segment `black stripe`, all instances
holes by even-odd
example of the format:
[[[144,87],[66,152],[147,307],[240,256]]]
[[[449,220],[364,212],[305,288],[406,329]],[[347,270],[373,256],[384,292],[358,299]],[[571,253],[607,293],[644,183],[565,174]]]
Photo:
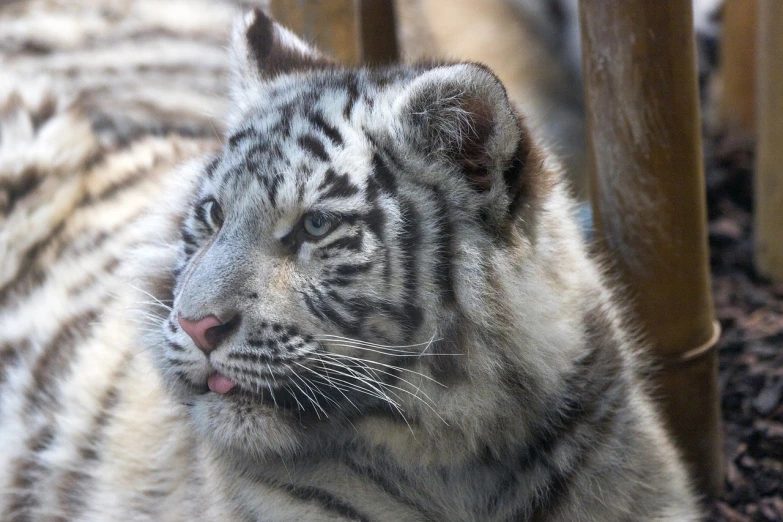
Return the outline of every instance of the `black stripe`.
[[[193,247],[197,247],[198,243],[194,235],[187,229],[187,225],[183,225],[181,229],[181,237],[183,242],[187,245]]]
[[[123,231],[130,227],[143,212],[141,212],[109,230],[82,232],[81,235],[68,242],[64,239],[59,239],[60,248],[55,251],[53,258],[48,259],[45,266],[35,261],[30,262],[25,268],[18,273],[16,281],[11,281],[0,293],[0,306],[4,305],[12,295],[17,297],[30,292],[37,286],[42,286],[49,275],[48,267],[52,266],[67,256],[72,260],[76,260],[77,256],[93,253],[99,249],[110,239],[123,237]]]
[[[264,177],[265,185],[267,189],[269,200],[270,206],[275,209],[276,206],[276,198],[279,188],[282,183],[283,179],[281,175],[276,173],[269,177]]]
[[[378,187],[384,192],[388,194],[393,195],[397,193],[397,181],[394,174],[392,173],[387,164],[377,151],[373,155],[373,179],[378,183]]]
[[[373,206],[369,212],[360,218],[367,225],[369,229],[378,239],[380,243],[384,243],[385,235],[386,215],[380,206]]]
[[[86,337],[98,318],[103,307],[101,302],[99,305],[69,319],[52,340],[43,347],[31,371],[31,384],[24,394],[24,404],[21,415],[24,419],[33,419],[44,411],[43,425],[27,438],[26,444],[28,452],[23,459],[15,464],[16,471],[12,479],[14,499],[9,505],[9,513],[18,512],[21,516],[34,511],[38,504],[34,486],[47,473],[37,456],[50,445],[54,435],[52,431],[53,412],[58,410],[59,395],[57,389],[65,375],[70,372],[78,342]]]
[[[334,127],[326,122],[319,113],[310,114],[311,122],[325,135],[330,139],[335,146],[343,146],[343,140],[339,131]]]
[[[246,127],[237,132],[231,136],[228,140],[228,144],[230,149],[235,149],[238,144],[253,132],[253,129],[250,127]]]
[[[35,435],[28,439],[28,449],[32,455],[11,464],[16,470],[11,485],[11,490],[7,495],[8,502],[6,515],[3,520],[12,520],[16,522],[26,522],[35,520],[32,515],[38,506],[38,500],[35,495],[34,486],[36,482],[44,477],[47,471],[37,458],[37,454],[45,449],[51,444],[53,437],[51,427],[45,426],[37,431]]]
[[[297,141],[300,147],[322,161],[328,161],[329,157],[322,142],[316,137],[310,134],[307,134],[299,137]]]
[[[282,488],[290,495],[301,500],[314,502],[324,509],[331,512],[354,521],[363,522],[371,522],[371,518],[348,503],[324,490],[309,486],[299,486],[291,484],[282,484]]]
[[[205,175],[209,180],[213,179],[220,161],[220,156],[213,158],[206,166],[205,171]]]
[[[348,451],[341,453],[343,463],[349,467],[353,472],[370,481],[395,500],[414,509],[428,521],[436,521],[441,520],[442,516],[436,513],[430,508],[406,495],[406,492],[414,492],[419,489],[401,468],[387,458],[380,458],[380,453],[370,458],[376,467],[356,462],[352,457],[359,450],[354,446]],[[387,477],[386,474],[394,474],[393,478]]]
[[[89,490],[91,475],[86,471],[100,461],[102,455],[98,452],[104,438],[106,428],[113,417],[113,411],[119,402],[119,398],[122,380],[128,369],[128,363],[132,355],[128,354],[123,359],[109,380],[109,385],[99,403],[98,410],[93,417],[90,428],[86,432],[87,438],[78,448],[77,455],[81,462],[71,464],[71,469],[63,475],[57,488],[58,499],[60,504],[67,515],[66,519],[77,519],[84,506],[85,496]]]
[[[16,343],[6,342],[0,346],[0,386],[6,381],[12,369],[19,360],[24,352],[31,349],[31,345],[28,339],[24,339]],[[0,388],[0,399],[2,396],[2,388]]]
[[[111,199],[120,192],[126,189],[137,185],[148,177],[152,170],[160,166],[162,158],[153,158],[153,164],[147,168],[141,168],[132,172],[122,179],[111,184],[98,194],[94,195],[88,193],[80,202],[79,206],[93,205],[96,203]]]
[[[359,330],[359,321],[352,322],[348,319],[340,315],[334,308],[329,305],[325,296],[317,289],[311,285],[310,290],[317,296],[317,304],[313,304],[320,312],[319,316],[322,316],[342,330],[345,334],[353,335],[357,334]]]
[[[31,245],[23,255],[23,261],[13,279],[6,282],[0,289],[0,306],[6,305],[13,294],[28,292],[44,280],[47,268],[39,263],[39,257],[53,245],[58,244],[65,240],[62,236],[66,226],[66,221],[61,221],[54,226],[47,236]],[[158,158],[150,168],[136,171],[121,180],[110,185],[101,192],[94,195],[88,194],[76,204],[79,209],[88,206],[93,206],[107,199],[111,198],[120,191],[136,185],[145,179],[150,170],[156,167],[160,162]],[[59,260],[60,252],[58,251],[54,256]],[[68,251],[68,247],[61,246],[60,248]],[[76,213],[71,212],[71,217]]]
[[[353,281],[352,279],[349,279],[341,277],[339,278],[329,278],[324,281],[324,285],[328,287],[329,286],[333,285],[342,287],[350,285]]]
[[[0,194],[5,193],[5,197],[0,199],[0,215],[9,215],[13,210],[17,203],[35,190],[42,182],[45,176],[33,167],[26,167],[24,171],[12,180],[0,180]]]
[[[361,230],[356,235],[344,236],[331,242],[323,247],[323,249],[343,249],[361,253],[363,244],[363,234]]]
[[[350,176],[346,173],[338,175],[330,168],[326,171],[324,180],[317,189],[322,190],[329,188],[325,193],[321,195],[321,199],[338,198],[344,198],[352,196],[359,193],[359,188],[350,181]]]
[[[423,309],[412,302],[407,302],[400,306],[396,306],[385,302],[365,302],[363,306],[373,309],[382,310],[384,315],[398,323],[405,332],[406,342],[412,338],[415,331],[421,324],[423,320]]]
[[[358,83],[355,77],[351,77],[346,79],[347,83],[344,87],[347,91],[348,96],[347,97],[346,104],[343,110],[343,116],[349,120],[352,114],[353,109],[356,102],[359,97]]]
[[[416,306],[418,299],[418,259],[422,241],[421,216],[410,202],[401,198],[399,202],[402,222],[400,227],[399,246],[402,255],[403,287],[405,291],[404,299],[406,316],[403,325],[411,335],[420,325],[423,319],[422,310]]]
[[[38,267],[38,257],[42,253],[55,241],[65,228],[65,221],[59,223],[52,229],[48,235],[33,244],[22,256],[23,260],[20,265],[20,268],[13,278],[6,282],[0,289],[0,306],[5,305],[12,293],[24,286],[32,287],[41,282],[43,278],[43,270]]]
[[[539,493],[532,504],[525,507],[524,512],[529,513],[532,508],[539,514],[549,513],[560,500],[573,476],[596,448],[595,440],[606,440],[612,436],[612,425],[626,398],[627,389],[620,376],[622,360],[618,342],[613,336],[613,328],[600,309],[596,309],[586,314],[584,319],[587,335],[586,352],[575,364],[566,380],[560,395],[551,399],[546,418],[542,419],[541,424],[530,431],[536,435],[520,448],[498,489],[488,501],[488,506],[496,505],[503,496],[514,495],[519,481],[526,470],[538,465],[545,466],[550,472],[547,482],[537,489]],[[575,458],[569,463],[549,461],[558,446],[568,443],[573,444]],[[588,437],[576,430],[582,425],[592,436]]]
[[[318,309],[315,304],[312,297],[304,292],[300,292],[307,307],[315,316],[322,320],[327,320],[325,315]]]
[[[436,213],[437,235],[435,240],[437,247],[436,261],[433,268],[435,281],[439,285],[442,300],[448,304],[455,302],[455,286],[452,271],[452,258],[455,252],[454,225],[451,220],[448,205],[440,190],[435,187],[434,191],[436,199],[435,203]]]
[[[342,264],[335,267],[333,272],[335,275],[344,277],[347,276],[351,276],[369,271],[375,264],[368,262],[367,263],[353,264]]]
[[[103,298],[100,304],[70,319],[62,326],[57,334],[42,350],[31,372],[32,384],[24,395],[24,414],[30,414],[40,407],[41,402],[47,400],[54,401],[56,397],[55,388],[61,382],[57,379],[70,368],[71,360],[75,354],[77,341],[86,338],[88,333],[93,327],[93,323],[101,316],[102,304],[107,298]]]
[[[195,215],[196,219],[209,228],[211,226],[207,217],[205,207],[207,202],[212,201],[214,205],[216,202],[213,198],[205,198],[198,201],[195,206]],[[183,229],[185,226],[183,223]]]
[[[104,262],[102,266],[98,270],[90,272],[83,280],[74,283],[66,287],[66,294],[69,299],[75,297],[86,289],[95,286],[104,277],[108,274],[111,274],[121,263],[120,259],[112,256]]]

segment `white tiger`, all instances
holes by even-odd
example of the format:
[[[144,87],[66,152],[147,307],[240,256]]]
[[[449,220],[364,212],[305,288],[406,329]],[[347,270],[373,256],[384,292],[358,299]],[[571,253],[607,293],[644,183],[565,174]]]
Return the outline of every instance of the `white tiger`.
[[[5,106],[0,147],[0,181],[4,186],[0,331],[0,515],[3,520],[177,520],[542,521],[699,520],[699,510],[683,468],[647,396],[634,357],[636,341],[625,332],[618,306],[586,252],[556,167],[529,134],[498,79],[484,66],[463,62],[357,70],[339,67],[257,10],[237,24],[233,36],[234,107],[223,149],[212,152],[210,140],[150,137],[128,151],[97,158],[98,143],[75,105],[27,107],[17,98]],[[34,151],[48,151],[45,172],[29,160]],[[202,157],[174,172],[171,165],[186,157]]]

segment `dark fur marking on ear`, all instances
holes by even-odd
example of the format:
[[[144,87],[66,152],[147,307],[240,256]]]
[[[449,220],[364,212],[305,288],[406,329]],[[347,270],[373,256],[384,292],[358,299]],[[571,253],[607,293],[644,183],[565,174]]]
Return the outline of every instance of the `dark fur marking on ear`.
[[[248,47],[256,63],[258,70],[264,75],[272,77],[297,70],[332,67],[332,63],[323,58],[306,54],[297,49],[284,46],[276,39],[274,22],[261,11],[254,9],[255,21],[246,29],[246,38]]]
[[[466,175],[469,183],[478,190],[483,191],[490,190],[492,183],[491,171],[493,160],[486,148],[487,143],[494,132],[495,124],[492,119],[492,110],[483,101],[472,97],[468,97],[462,101],[461,107],[467,114],[466,119],[460,120],[459,129],[459,134],[462,138],[458,145],[457,155],[458,163]]]
[[[273,21],[257,8],[254,12],[254,23],[247,28],[246,33],[247,43],[249,48],[253,53],[257,61],[258,68],[263,71],[265,69],[263,60],[269,55],[274,44],[274,28]]]
[[[515,110],[514,114],[520,127],[520,139],[514,156],[508,167],[503,173],[503,178],[510,201],[508,211],[512,215],[522,214],[523,221],[529,229],[536,222],[535,216],[541,201],[555,187],[556,179],[545,167],[545,154],[534,142],[529,132],[522,123],[522,118]]]

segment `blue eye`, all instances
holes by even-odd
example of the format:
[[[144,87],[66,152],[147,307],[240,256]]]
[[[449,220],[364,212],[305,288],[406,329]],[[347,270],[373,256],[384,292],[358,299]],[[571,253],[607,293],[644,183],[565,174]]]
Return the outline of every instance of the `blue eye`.
[[[303,228],[306,233],[315,238],[323,237],[332,229],[332,223],[323,216],[314,214],[307,214],[303,221]]]

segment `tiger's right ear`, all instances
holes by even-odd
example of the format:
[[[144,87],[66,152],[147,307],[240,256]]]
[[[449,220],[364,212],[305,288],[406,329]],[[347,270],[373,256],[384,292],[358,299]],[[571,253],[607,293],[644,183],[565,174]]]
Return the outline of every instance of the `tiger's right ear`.
[[[324,68],[334,66],[332,62],[289,30],[274,21],[259,9],[254,9],[237,20],[233,27],[231,47],[232,61],[232,86],[234,102],[243,107],[262,84],[280,75],[302,70]]]

